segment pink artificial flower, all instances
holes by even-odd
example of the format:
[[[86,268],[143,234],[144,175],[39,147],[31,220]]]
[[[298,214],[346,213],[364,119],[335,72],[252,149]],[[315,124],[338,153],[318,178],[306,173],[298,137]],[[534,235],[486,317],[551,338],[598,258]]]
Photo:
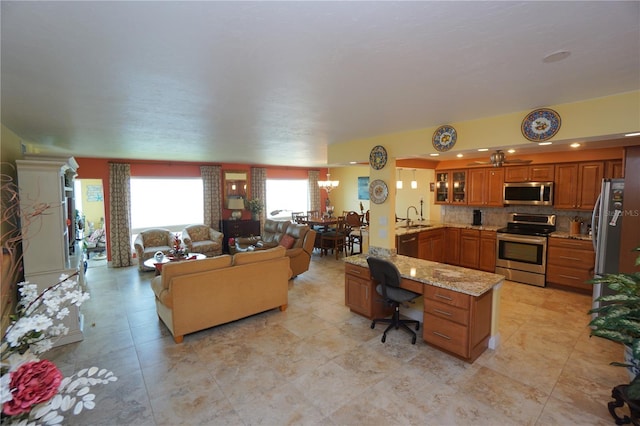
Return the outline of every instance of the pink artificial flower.
[[[5,403],[2,408],[3,413],[10,416],[22,414],[30,411],[33,406],[39,403],[48,401],[57,393],[63,377],[56,365],[50,361],[44,360],[34,362],[29,362],[22,365],[15,371],[11,373],[10,391],[13,399]]]

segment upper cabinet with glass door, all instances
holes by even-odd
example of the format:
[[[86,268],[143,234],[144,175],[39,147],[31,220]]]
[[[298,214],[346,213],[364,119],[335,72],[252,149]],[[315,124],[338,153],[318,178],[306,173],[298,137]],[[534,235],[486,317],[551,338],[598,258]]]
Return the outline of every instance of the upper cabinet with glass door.
[[[436,171],[435,196],[435,204],[449,204],[462,205],[467,203],[466,196],[466,178],[467,170],[454,170],[450,171]]]

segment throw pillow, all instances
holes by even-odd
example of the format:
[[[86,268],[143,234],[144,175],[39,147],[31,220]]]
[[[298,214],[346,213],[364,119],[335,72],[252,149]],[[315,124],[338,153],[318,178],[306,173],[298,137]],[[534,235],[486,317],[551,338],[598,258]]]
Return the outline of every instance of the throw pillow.
[[[291,236],[287,234],[285,234],[281,240],[279,244],[287,249],[288,249],[292,248],[295,243],[295,239]]]

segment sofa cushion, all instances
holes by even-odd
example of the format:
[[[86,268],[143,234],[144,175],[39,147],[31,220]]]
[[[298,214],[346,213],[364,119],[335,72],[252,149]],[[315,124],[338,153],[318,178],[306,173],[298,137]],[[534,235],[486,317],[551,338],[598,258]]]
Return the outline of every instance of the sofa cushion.
[[[264,261],[280,257],[284,257],[286,251],[284,247],[279,246],[266,250],[261,250],[241,252],[237,253],[233,256],[233,265],[240,265],[247,264]]]
[[[196,260],[173,262],[163,264],[162,271],[162,275],[156,277],[152,280],[151,287],[158,299],[167,307],[172,308],[173,306],[171,292],[169,285],[171,281],[175,276],[224,268],[231,266],[233,257],[229,255],[223,255],[216,257]]]
[[[279,245],[285,247],[283,248],[288,249],[292,248],[296,241],[293,237],[287,234],[285,234],[281,240],[279,244]]]

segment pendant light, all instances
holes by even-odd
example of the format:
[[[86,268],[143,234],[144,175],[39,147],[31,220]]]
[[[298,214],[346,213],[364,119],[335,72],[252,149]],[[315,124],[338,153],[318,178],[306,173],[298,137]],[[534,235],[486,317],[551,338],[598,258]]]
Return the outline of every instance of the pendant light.
[[[416,171],[414,168],[413,173],[413,180],[411,182],[411,188],[413,189],[417,189],[418,187],[417,181],[415,175]]]
[[[402,189],[403,187],[403,182],[401,178],[401,173],[402,169],[399,168],[398,171],[398,179],[396,182],[396,188],[398,189]]]

